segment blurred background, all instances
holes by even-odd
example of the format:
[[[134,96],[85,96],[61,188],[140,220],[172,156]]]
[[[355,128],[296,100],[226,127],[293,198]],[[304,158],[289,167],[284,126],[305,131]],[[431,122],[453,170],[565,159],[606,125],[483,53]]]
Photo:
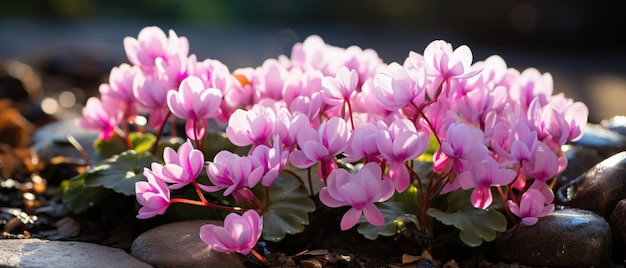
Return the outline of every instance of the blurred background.
[[[615,115],[626,115],[626,61],[625,22],[626,1],[573,1],[559,0],[547,1],[485,0],[463,1],[413,0],[348,0],[342,1],[320,0],[205,1],[187,0],[170,1],[162,0],[42,0],[20,1],[0,0],[0,61],[3,65],[0,83],[0,97],[23,98],[23,94],[14,89],[17,76],[31,97],[42,102],[43,112],[63,116],[74,116],[89,95],[97,94],[97,86],[108,79],[108,73],[112,67],[126,62],[122,41],[125,36],[136,36],[144,26],[155,25],[165,30],[172,29],[180,36],[186,36],[190,43],[190,51],[200,59],[211,58],[222,61],[233,70],[240,67],[257,67],[266,59],[289,54],[293,44],[312,34],[320,35],[328,44],[344,47],[352,45],[375,49],[385,62],[402,62],[411,50],[422,53],[427,44],[436,39],[444,39],[456,47],[466,44],[473,50],[475,62],[497,53],[503,57],[509,66],[521,70],[531,67],[553,74],[556,93],[563,92],[569,97],[586,103],[590,109],[590,122],[596,122]],[[39,81],[28,78],[39,77]]]

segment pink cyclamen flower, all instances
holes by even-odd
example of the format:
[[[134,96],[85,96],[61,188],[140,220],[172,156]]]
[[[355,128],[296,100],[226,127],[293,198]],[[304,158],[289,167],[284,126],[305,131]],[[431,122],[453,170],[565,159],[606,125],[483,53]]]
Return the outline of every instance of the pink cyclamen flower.
[[[429,138],[426,134],[417,131],[415,126],[409,119],[398,119],[391,124],[388,128],[383,127],[377,131],[376,142],[378,149],[382,156],[389,161],[389,169],[387,173],[389,177],[394,183],[395,187],[398,192],[402,192],[407,189],[410,183],[410,176],[407,169],[404,164],[405,161],[412,160],[424,153],[427,147]]]
[[[484,161],[475,164],[477,165],[470,171],[464,172],[458,175],[456,179],[463,190],[473,189],[470,198],[472,205],[476,208],[485,209],[491,205],[493,198],[490,188],[492,186],[498,186],[505,185],[513,181],[516,175],[514,170],[498,167],[498,163],[491,157],[487,157]]]
[[[244,146],[253,145],[253,147],[262,144],[268,144],[269,138],[273,136],[273,130],[275,122],[275,113],[272,108],[258,104],[253,106],[251,110],[246,110],[238,109],[230,116],[226,130],[227,136],[232,143],[238,146]]]
[[[120,65],[112,68],[110,72],[108,84],[101,84],[99,88],[100,94],[108,96],[126,101],[134,101],[133,90],[133,84],[135,76],[140,72],[139,68],[135,66],[131,66],[128,64],[124,63]]]
[[[341,230],[346,230],[356,225],[362,213],[368,222],[376,226],[380,226],[384,224],[384,219],[382,214],[378,208],[373,204],[376,202],[383,202],[389,199],[394,193],[393,183],[389,180],[384,180],[381,178],[382,172],[380,166],[375,163],[367,163],[355,174],[351,174],[347,171],[343,169],[338,169],[330,173],[327,182],[327,186],[322,189],[319,194],[321,202],[326,205],[334,208],[348,205],[352,207],[343,216],[340,224]]]
[[[202,189],[208,192],[213,192],[226,189],[223,195],[226,196],[237,192],[245,187],[252,188],[261,180],[264,172],[264,168],[256,158],[252,157],[243,157],[227,151],[220,151],[215,157],[213,162],[207,166],[207,175],[214,186],[199,185]],[[254,197],[248,195],[244,197],[250,199]],[[251,194],[246,192],[245,194]]]
[[[106,140],[110,139],[113,135],[116,127],[122,122],[124,114],[125,106],[120,100],[109,98],[105,98],[104,95],[102,100],[95,97],[90,97],[87,101],[85,106],[82,111],[83,117],[76,119],[75,123],[82,128],[100,131],[100,137]]]
[[[293,165],[299,168],[307,168],[319,162],[329,161],[335,156],[345,151],[349,144],[351,132],[347,125],[346,121],[341,118],[334,117],[329,120],[324,122],[320,125],[318,131],[310,127],[306,127],[300,130],[298,134],[297,141],[300,149],[291,153],[290,160]]]
[[[452,78],[467,78],[478,74],[482,69],[471,68],[473,57],[472,53],[469,47],[465,45],[460,46],[453,50],[452,45],[446,41],[440,40],[434,40],[425,49],[423,54],[425,65],[429,67],[429,73],[432,75],[441,79]]]
[[[154,75],[138,75],[135,79],[133,85],[133,95],[139,107],[145,112],[149,112],[149,126],[155,128],[159,128],[167,118],[169,111],[167,107],[167,92],[171,89],[168,80],[156,74]]]
[[[274,144],[273,148],[270,148],[265,145],[259,145],[251,152],[251,156],[257,158],[264,169],[264,172],[262,180],[262,185],[266,187],[272,185],[286,164],[289,155],[289,151],[281,150],[281,144],[278,140],[278,136],[274,140]]]
[[[519,161],[517,162],[530,161],[539,141],[537,139],[537,133],[530,128],[525,122],[518,122],[512,129],[507,122],[499,122],[492,128],[493,134],[492,146],[494,151],[500,156],[512,161]]]
[[[278,138],[278,139],[284,146],[286,150],[291,150],[297,143],[297,135],[298,131],[305,127],[311,126],[309,120],[304,114],[294,114],[285,107],[277,109],[276,116],[274,128],[274,133]],[[274,143],[276,143],[277,139],[274,139]]]
[[[332,77],[324,77],[321,82],[323,89],[323,100],[328,104],[332,106],[336,106],[348,101],[351,97],[356,88],[359,81],[358,75],[356,70],[349,70],[346,66],[340,68],[334,78]]]
[[[170,193],[169,189],[164,181],[149,169],[145,168],[143,174],[147,179],[147,181],[139,181],[135,183],[136,201],[142,206],[138,212],[137,218],[141,219],[145,219],[164,214],[170,203]]]
[[[178,189],[194,181],[201,172],[204,167],[204,156],[202,151],[193,148],[193,144],[188,140],[180,146],[176,152],[171,147],[167,147],[164,149],[163,158],[165,162],[165,166],[157,163],[152,163],[151,168],[154,173],[166,183],[173,183],[169,187],[172,189]]]
[[[366,162],[370,160],[375,157],[378,157],[380,154],[376,141],[377,133],[379,129],[375,124],[370,123],[366,123],[355,126],[356,128],[353,133],[351,143],[346,152],[348,155],[345,161],[351,162],[355,162],[359,160],[364,157],[366,158]]]
[[[167,61],[171,58],[187,57],[189,50],[189,44],[187,38],[183,37],[178,37],[173,30],[169,30],[169,39],[160,27],[150,26],[142,29],[139,33],[137,38],[129,37],[124,37],[124,47],[128,59],[132,64],[140,66],[144,70],[148,71],[154,69],[157,65],[157,61]]]
[[[538,218],[546,216],[552,212],[555,208],[554,204],[546,204],[546,197],[542,193],[534,189],[530,189],[522,195],[519,206],[511,200],[508,201],[510,211],[515,215],[521,218],[523,224],[527,226],[531,226],[537,223]]]
[[[203,242],[211,247],[212,250],[227,254],[236,252],[245,255],[250,252],[261,236],[263,227],[263,218],[254,210],[248,210],[241,215],[233,213],[226,216],[223,227],[212,224],[207,224],[200,227],[200,237]]]
[[[203,81],[199,78],[195,76],[189,76],[182,81],[178,91],[170,90],[167,95],[167,103],[170,110],[176,117],[187,120],[185,127],[187,136],[195,140],[200,140],[204,135],[207,124],[207,119],[216,116],[219,111],[222,98],[222,94],[220,90],[213,88],[205,88]]]
[[[446,140],[442,142],[440,149],[435,155],[434,166],[434,171],[440,171],[444,170],[446,166],[452,165],[453,170],[458,173],[462,173],[466,170],[470,169],[472,163],[479,162],[486,158],[488,149],[483,143],[484,135],[480,129],[475,128],[471,128],[464,124],[456,123],[448,127],[446,135]]]
[[[408,70],[396,63],[392,63],[376,75],[373,81],[374,87],[374,91],[379,102],[384,108],[390,111],[394,111],[400,109],[408,104],[412,102],[416,105],[420,105],[424,100],[424,89],[426,85],[427,79],[425,68],[421,67],[417,69]]]

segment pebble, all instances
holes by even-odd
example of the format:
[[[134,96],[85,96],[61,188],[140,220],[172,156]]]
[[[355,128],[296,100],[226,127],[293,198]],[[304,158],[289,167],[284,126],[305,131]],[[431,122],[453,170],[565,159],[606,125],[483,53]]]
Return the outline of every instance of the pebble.
[[[556,193],[557,199],[557,204],[573,208],[578,208],[588,210],[608,219],[616,204],[622,199],[626,198],[626,151],[613,155],[599,163],[578,177],[558,188]]]
[[[140,260],[150,264],[156,267],[230,267],[234,268],[241,267],[245,267],[241,259],[239,254],[225,254],[213,251],[209,246],[202,242],[199,236],[199,232],[200,226],[210,223],[215,224],[222,224],[222,221],[198,220],[192,220],[166,224],[158,226],[143,233],[136,238],[131,246],[131,255]]]
[[[623,199],[617,204],[609,219],[609,223],[612,229],[613,233],[613,237],[616,250],[615,251],[619,258],[626,260],[626,199]]]
[[[530,226],[520,225],[505,232],[496,239],[495,246],[496,253],[503,262],[518,262],[519,264],[549,267],[607,267],[611,261],[612,243],[612,235],[610,226],[605,219],[589,211],[578,209],[564,209],[555,211],[546,217],[540,218],[536,225]]]
[[[109,267],[152,267],[148,264],[137,260],[121,249],[90,243],[81,242],[59,241],[54,241],[35,239],[0,239],[0,267]]]

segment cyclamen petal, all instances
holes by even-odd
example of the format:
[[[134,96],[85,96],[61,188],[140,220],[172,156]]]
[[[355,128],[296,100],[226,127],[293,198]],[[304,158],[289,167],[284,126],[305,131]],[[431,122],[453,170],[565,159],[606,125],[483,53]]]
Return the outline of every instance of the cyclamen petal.
[[[143,174],[147,179],[147,181],[139,181],[135,183],[135,189],[137,202],[142,206],[138,212],[137,218],[142,219],[150,218],[165,213],[170,203],[170,193],[167,185],[150,170],[145,167]]]
[[[340,223],[340,227],[342,231],[348,230],[349,229],[356,225],[359,219],[362,214],[362,211],[355,208],[350,208],[343,216]]]
[[[367,221],[371,224],[375,226],[382,226],[384,223],[384,218],[381,211],[372,203],[367,203],[363,209],[363,213]]]
[[[546,204],[546,199],[544,195],[536,189],[530,189],[523,194],[519,206],[510,200],[508,201],[509,207],[511,212],[522,219],[522,223],[528,226],[534,225],[539,217],[545,217],[554,210],[554,204]]]
[[[371,224],[382,225],[380,212],[374,205],[375,202],[383,202],[389,199],[394,191],[392,182],[386,179],[382,180],[380,177],[382,173],[380,166],[375,163],[367,163],[355,174],[351,174],[342,169],[338,169],[331,172],[327,179],[327,186],[320,191],[320,200],[326,205],[330,207],[337,207],[345,205],[353,206],[342,218],[340,225],[342,230],[346,230],[354,226],[362,214],[366,213],[366,220],[372,220]]]
[[[245,255],[249,253],[260,238],[263,227],[263,221],[260,215],[255,210],[248,210],[241,215],[234,213],[227,215],[222,226],[217,226],[213,224],[208,224],[201,226],[199,234],[202,241],[216,251],[223,253],[232,253],[236,252]]]

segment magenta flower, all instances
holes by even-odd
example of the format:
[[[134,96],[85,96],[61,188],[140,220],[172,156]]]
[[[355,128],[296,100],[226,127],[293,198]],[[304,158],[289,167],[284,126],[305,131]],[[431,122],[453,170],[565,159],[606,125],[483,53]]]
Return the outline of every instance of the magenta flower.
[[[494,151],[500,156],[512,161],[516,161],[521,162],[526,161],[530,161],[533,154],[537,146],[538,141],[536,132],[531,130],[529,126],[525,123],[519,122],[512,129],[507,122],[500,122],[493,127],[493,135],[492,146]]]
[[[320,192],[319,196],[322,203],[333,208],[348,205],[352,207],[343,215],[340,225],[342,230],[346,230],[356,225],[361,215],[364,215],[367,221],[376,226],[380,226],[384,224],[384,219],[382,214],[378,208],[373,204],[376,202],[383,202],[389,199],[394,193],[393,183],[389,180],[384,180],[381,178],[382,172],[380,166],[375,163],[367,163],[355,174],[351,174],[343,169],[338,169],[330,173],[328,177],[327,184]]]
[[[374,79],[374,91],[378,100],[383,107],[390,111],[394,111],[400,109],[408,104],[412,102],[416,105],[420,105],[424,100],[424,90],[427,80],[426,72],[423,67],[415,70],[408,70],[396,63],[392,63],[385,69],[377,74]]]
[[[178,57],[182,56],[187,57],[189,50],[189,45],[188,40],[184,37],[178,37],[173,30],[169,30],[169,39],[159,27],[153,26],[142,28],[137,38],[129,37],[124,38],[124,47],[128,59],[132,64],[140,66],[144,70],[151,70],[155,68],[157,59],[164,60],[166,61],[170,58]]]
[[[193,148],[193,144],[188,140],[180,146],[176,152],[171,147],[167,147],[164,149],[163,158],[165,162],[165,166],[157,163],[152,163],[151,168],[153,173],[167,183],[173,183],[169,187],[172,189],[178,189],[194,181],[201,172],[204,167],[204,156],[202,151]]]
[[[376,142],[379,151],[383,157],[389,161],[389,169],[387,173],[389,177],[394,183],[395,187],[398,192],[402,192],[407,189],[410,183],[410,177],[407,169],[404,165],[404,161],[413,160],[425,152],[428,144],[428,136],[422,132],[417,131],[414,124],[409,119],[400,119],[393,122],[388,129],[382,128],[377,131]]]
[[[453,50],[451,44],[441,40],[435,40],[426,47],[423,54],[424,60],[429,69],[430,74],[441,79],[454,78],[467,78],[478,74],[482,69],[471,68],[473,57],[470,47],[463,45]]]
[[[164,214],[170,203],[170,194],[169,189],[164,181],[149,169],[145,168],[143,174],[147,179],[147,181],[139,181],[135,183],[136,201],[142,206],[138,212],[137,218],[141,219],[145,219]]]
[[[274,128],[274,134],[278,136],[278,140],[284,145],[285,149],[289,150],[293,148],[297,143],[297,134],[302,128],[310,126],[309,119],[303,114],[292,114],[288,109],[284,108],[280,108],[276,113],[276,118]],[[275,138],[274,143],[278,142]]]
[[[281,95],[285,82],[289,76],[289,71],[275,59],[268,59],[263,62],[262,66],[257,68],[257,77],[258,81],[254,85],[256,95],[259,94],[258,98],[268,98],[276,100],[281,100]]]
[[[490,188],[492,186],[501,186],[512,182],[516,175],[514,170],[498,167],[498,163],[493,158],[489,157],[481,162],[475,164],[477,165],[469,171],[464,172],[458,175],[457,179],[461,188],[465,190],[474,189],[471,194],[470,199],[473,206],[480,209],[485,209],[491,205],[493,198]]]
[[[321,82],[323,89],[323,100],[328,104],[332,106],[336,106],[348,101],[351,97],[356,88],[359,81],[359,78],[356,70],[349,70],[346,66],[340,68],[335,77],[324,77]]]
[[[213,192],[226,189],[223,195],[226,196],[237,192],[245,187],[252,188],[260,181],[264,173],[264,168],[255,157],[242,157],[228,151],[220,151],[215,157],[213,162],[207,166],[207,174],[213,186],[199,185],[202,189],[208,192]],[[254,196],[249,196],[250,193],[239,192],[247,195],[246,198],[250,199]]]
[[[462,173],[466,170],[470,169],[472,163],[480,162],[487,157],[487,148],[483,143],[484,136],[482,130],[475,128],[471,128],[466,125],[458,123],[454,123],[448,127],[445,141],[443,141],[440,148],[435,155],[434,166],[434,171],[440,171],[444,170],[446,165],[452,165],[453,170],[458,173]]]
[[[176,117],[187,120],[185,127],[187,136],[195,140],[200,140],[204,136],[207,125],[207,119],[216,116],[219,111],[222,98],[222,93],[218,89],[212,88],[205,88],[203,81],[199,78],[195,76],[189,76],[182,81],[178,91],[170,90],[167,95],[167,103],[170,110]]]
[[[144,110],[144,111],[149,113],[149,125],[154,128],[160,127],[166,119],[167,115],[169,111],[167,107],[167,93],[170,89],[169,82],[156,74],[154,75],[138,75],[135,80],[133,86],[133,94],[137,102]]]
[[[344,119],[336,117],[334,117],[329,120],[324,122],[320,125],[318,131],[310,127],[306,127],[300,130],[298,134],[297,141],[300,149],[291,153],[290,158],[290,162],[295,166],[299,168],[307,168],[319,162],[333,161],[332,158],[345,151],[349,144],[351,132]]]
[[[514,79],[512,81],[509,93],[512,100],[520,105],[523,111],[527,111],[532,101],[537,98],[540,103],[539,106],[544,106],[547,104],[550,97],[553,93],[553,76],[549,73],[541,73],[535,67],[526,69]]]
[[[109,83],[101,84],[99,88],[100,94],[108,96],[126,101],[134,101],[133,88],[133,84],[135,76],[140,72],[139,68],[135,66],[131,66],[128,64],[124,63],[111,69],[109,76]]]
[[[546,204],[546,199],[544,195],[536,189],[530,189],[522,195],[519,206],[510,200],[508,202],[510,211],[515,215],[521,218],[523,224],[527,226],[531,226],[537,223],[538,218],[546,216],[552,212],[555,208],[554,204]]]
[[[555,153],[549,149],[545,143],[539,142],[530,160],[524,163],[521,171],[526,175],[540,181],[545,182],[552,178],[564,170],[567,165],[567,157],[560,157]]]
[[[262,185],[267,187],[273,184],[277,177],[282,171],[287,161],[289,155],[289,151],[281,150],[281,144],[276,136],[274,140],[274,144],[273,148],[270,148],[265,145],[259,145],[251,152],[251,156],[259,160],[264,169],[262,181]]]
[[[470,197],[470,200],[475,208],[484,209],[490,206],[493,201],[493,197],[491,194],[490,186],[498,186],[507,185],[515,179],[516,172],[510,169],[498,167],[498,163],[493,158],[489,157],[482,161],[483,162],[476,163],[476,167],[469,171],[464,172],[458,175],[457,179],[460,185],[463,190],[474,189]]]
[[[121,101],[103,96],[102,100],[95,97],[90,97],[87,101],[85,106],[82,111],[83,117],[75,120],[76,125],[86,129],[96,130],[100,131],[100,138],[108,140],[114,135],[115,129],[123,120],[125,105]]]
[[[234,213],[227,215],[222,226],[217,226],[213,224],[207,224],[200,227],[200,237],[203,242],[211,247],[212,250],[227,254],[236,252],[245,255],[250,252],[261,236],[263,227],[263,219],[255,210],[248,210],[241,215]]]
[[[234,112],[229,119],[226,131],[227,136],[232,143],[238,146],[244,146],[253,145],[253,147],[262,144],[269,144],[269,138],[273,136],[273,130],[275,122],[275,113],[272,108],[257,104],[249,110],[245,110],[239,109]]]
[[[351,162],[355,162],[359,160],[364,157],[369,160],[380,155],[380,152],[376,143],[377,133],[380,130],[377,126],[371,123],[366,123],[357,126],[353,133],[350,146],[345,150],[348,155],[345,161]]]

